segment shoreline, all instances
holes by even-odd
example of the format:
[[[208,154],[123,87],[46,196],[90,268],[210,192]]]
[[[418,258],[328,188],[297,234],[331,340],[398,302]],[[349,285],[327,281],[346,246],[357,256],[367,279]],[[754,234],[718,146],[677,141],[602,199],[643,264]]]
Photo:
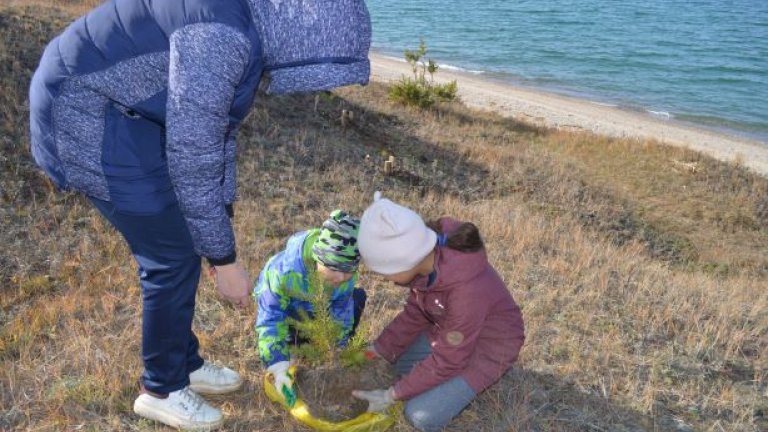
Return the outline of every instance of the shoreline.
[[[478,74],[442,68],[434,77],[437,82],[457,81],[459,97],[468,107],[494,112],[503,116],[517,119],[538,125],[573,131],[588,131],[607,136],[642,140],[651,139],[667,144],[684,147],[707,154],[717,159],[728,162],[738,161],[760,175],[768,176],[768,143],[696,127],[674,120],[664,120],[653,116],[594,101],[533,89],[482,77]],[[370,53],[371,79],[385,83],[399,80],[403,75],[410,76],[412,72],[406,62],[378,53]]]

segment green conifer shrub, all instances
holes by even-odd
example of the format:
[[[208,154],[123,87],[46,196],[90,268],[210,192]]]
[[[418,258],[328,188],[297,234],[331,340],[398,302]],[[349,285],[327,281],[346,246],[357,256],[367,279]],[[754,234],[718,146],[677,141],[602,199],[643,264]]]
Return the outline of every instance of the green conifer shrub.
[[[298,358],[311,367],[324,366],[333,366],[352,367],[362,365],[365,361],[364,352],[367,347],[367,326],[359,325],[355,334],[349,339],[344,347],[340,348],[338,346],[344,335],[342,324],[333,319],[330,310],[330,301],[333,288],[325,286],[319,273],[312,271],[309,276],[309,286],[308,293],[302,295],[303,299],[311,304],[314,313],[312,317],[305,311],[299,311],[300,320],[288,318],[288,323],[297,329],[300,336],[308,340],[308,342],[292,348],[292,355]]]
[[[440,101],[452,101],[457,99],[457,84],[455,80],[444,84],[434,83],[434,75],[440,67],[431,59],[426,59],[427,49],[425,42],[422,38],[417,50],[405,50],[404,55],[406,60],[412,69],[413,77],[404,76],[396,83],[390,87],[389,96],[392,101],[406,105],[415,106],[421,108],[428,108]]]

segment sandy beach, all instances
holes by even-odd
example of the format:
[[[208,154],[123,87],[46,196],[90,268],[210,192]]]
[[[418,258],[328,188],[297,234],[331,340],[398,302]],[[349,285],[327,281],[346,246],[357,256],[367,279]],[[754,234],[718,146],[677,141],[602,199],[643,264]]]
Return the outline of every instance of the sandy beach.
[[[643,139],[654,139],[667,144],[682,146],[705,153],[724,161],[739,161],[756,172],[768,177],[768,143],[760,142],[693,127],[671,120],[667,120],[589,101],[515,86],[486,79],[475,74],[442,69],[434,76],[436,80],[442,82],[457,80],[460,98],[470,107],[497,112],[502,115],[546,126],[569,130],[585,130],[610,136]],[[404,75],[411,75],[410,67],[403,61],[377,54],[371,54],[372,80],[387,82],[400,79]]]

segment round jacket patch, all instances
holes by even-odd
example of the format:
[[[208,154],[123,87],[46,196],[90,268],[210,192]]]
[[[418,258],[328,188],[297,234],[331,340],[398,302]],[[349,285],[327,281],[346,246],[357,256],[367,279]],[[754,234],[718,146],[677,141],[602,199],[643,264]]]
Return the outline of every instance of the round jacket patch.
[[[446,339],[449,344],[453,346],[457,346],[461,344],[464,340],[464,336],[461,332],[457,331],[451,331],[446,334]]]

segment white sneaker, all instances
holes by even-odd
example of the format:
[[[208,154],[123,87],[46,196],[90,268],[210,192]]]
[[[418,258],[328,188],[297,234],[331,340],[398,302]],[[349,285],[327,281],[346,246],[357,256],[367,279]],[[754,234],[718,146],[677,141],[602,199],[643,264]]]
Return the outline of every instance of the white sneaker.
[[[231,392],[239,389],[242,385],[242,379],[238,373],[228,368],[216,366],[206,361],[203,366],[189,375],[190,382],[189,387],[194,391],[203,394],[222,394]]]
[[[178,428],[182,430],[199,431],[208,431],[213,430],[221,426],[223,422],[222,412],[208,404],[204,399],[189,388],[186,387],[180,390],[169,393],[167,398],[162,399],[143,392],[134,402],[134,412],[143,417],[160,422],[169,426]]]

